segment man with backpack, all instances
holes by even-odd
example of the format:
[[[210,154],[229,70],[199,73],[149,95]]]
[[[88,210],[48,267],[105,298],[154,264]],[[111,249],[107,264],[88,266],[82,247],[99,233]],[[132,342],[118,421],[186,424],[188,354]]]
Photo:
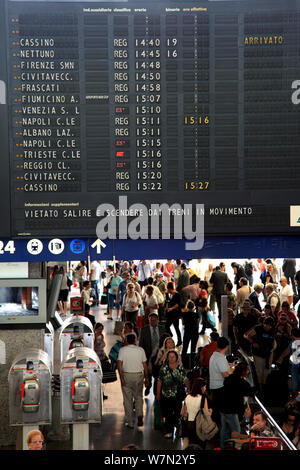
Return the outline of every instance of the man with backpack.
[[[253,283],[253,271],[257,271],[256,267],[253,264],[250,258],[248,258],[246,262],[244,264],[244,270],[250,286],[252,287]]]

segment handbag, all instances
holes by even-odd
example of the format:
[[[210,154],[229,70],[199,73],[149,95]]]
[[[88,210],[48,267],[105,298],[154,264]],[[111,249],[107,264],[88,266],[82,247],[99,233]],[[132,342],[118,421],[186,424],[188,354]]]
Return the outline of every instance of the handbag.
[[[160,402],[159,400],[155,400],[154,405],[154,430],[160,430],[162,427],[162,418]]]
[[[73,281],[68,277],[67,278],[67,285],[69,289],[73,284]]]
[[[207,312],[207,318],[210,324],[215,328],[216,326],[216,324],[213,313],[209,310]]]
[[[215,436],[218,431],[218,427],[211,417],[204,408],[205,397],[203,394],[201,402],[200,408],[195,418],[195,425],[196,433],[198,437],[201,441],[205,441],[210,440]]]
[[[116,335],[121,335],[122,331],[124,327],[125,322],[124,321],[120,321],[118,320],[116,321],[115,322],[115,326],[113,334]]]
[[[90,288],[89,291],[90,297],[93,297],[94,299],[95,295],[95,289],[94,288]]]
[[[109,383],[117,381],[117,376],[116,371],[112,363],[110,362],[108,357],[107,356],[102,360],[101,361],[101,366],[103,375],[102,379],[102,383]]]
[[[109,383],[114,382],[118,380],[117,376],[116,371],[111,369],[110,371],[103,371],[103,374],[102,383]]]
[[[118,357],[119,352],[122,346],[122,344],[118,342],[117,341],[112,347],[109,353],[109,358],[115,366],[117,365]]]

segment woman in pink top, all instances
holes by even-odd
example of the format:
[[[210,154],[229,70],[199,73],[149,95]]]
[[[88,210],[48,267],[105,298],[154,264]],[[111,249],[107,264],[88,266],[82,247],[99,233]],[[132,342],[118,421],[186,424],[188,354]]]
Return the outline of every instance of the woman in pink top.
[[[266,269],[266,264],[263,260],[259,258],[258,260],[257,258],[257,266],[261,273],[265,271]]]
[[[171,278],[173,277],[175,269],[175,267],[172,261],[173,260],[167,260],[167,262],[164,266],[164,271],[163,273],[165,277],[166,277],[168,282],[172,280]]]

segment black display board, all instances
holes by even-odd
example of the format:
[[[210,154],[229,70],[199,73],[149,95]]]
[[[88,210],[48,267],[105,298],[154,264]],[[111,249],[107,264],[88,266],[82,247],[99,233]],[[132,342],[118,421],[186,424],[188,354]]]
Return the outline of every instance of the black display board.
[[[118,209],[120,196],[126,196],[128,206],[139,202],[149,207],[153,204],[205,204],[205,234],[294,233],[298,227],[290,227],[290,206],[300,203],[299,165],[300,119],[296,81],[300,79],[300,3],[295,1],[140,1],[116,2],[12,1],[3,2],[6,30],[1,31],[1,54],[7,54],[7,105],[9,132],[9,153],[1,146],[2,160],[6,163],[4,180],[10,182],[10,191],[2,187],[2,192],[10,203],[12,236],[94,236],[98,220],[97,207],[106,202]],[[2,122],[0,131],[3,136],[7,123]]]

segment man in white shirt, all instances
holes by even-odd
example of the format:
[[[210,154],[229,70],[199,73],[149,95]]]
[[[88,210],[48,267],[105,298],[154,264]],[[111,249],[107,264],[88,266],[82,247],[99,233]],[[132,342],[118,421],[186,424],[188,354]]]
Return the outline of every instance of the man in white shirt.
[[[139,264],[137,268],[138,276],[138,281],[141,286],[143,286],[147,284],[147,281],[148,279],[152,274],[151,266],[150,265],[146,260],[142,260]]]
[[[204,276],[204,280],[209,283],[211,277],[213,273],[213,264],[209,264],[208,267],[208,268],[205,272]]]
[[[293,303],[293,290],[291,286],[287,284],[287,280],[286,277],[281,277],[280,280],[281,289],[279,294],[280,300],[280,302],[281,306],[283,301],[287,301],[292,309]]]
[[[200,280],[204,280],[204,268],[202,264],[202,259],[193,259],[189,264],[189,266],[196,274],[199,278]]]
[[[147,361],[146,355],[144,349],[136,345],[136,335],[133,333],[126,336],[128,345],[121,348],[118,358],[118,370],[120,378],[123,396],[123,400],[125,415],[125,426],[133,430],[134,425],[134,420],[133,399],[135,402],[136,414],[138,418],[138,426],[143,426],[143,391],[144,375],[145,377],[145,386],[148,387],[149,383]]]
[[[90,266],[90,274],[91,288],[93,288],[95,292],[95,294],[94,299],[97,301],[93,304],[96,306],[97,305],[98,307],[99,303],[100,294],[99,289],[99,284],[101,272],[101,267],[98,261],[94,261],[93,260]]]

